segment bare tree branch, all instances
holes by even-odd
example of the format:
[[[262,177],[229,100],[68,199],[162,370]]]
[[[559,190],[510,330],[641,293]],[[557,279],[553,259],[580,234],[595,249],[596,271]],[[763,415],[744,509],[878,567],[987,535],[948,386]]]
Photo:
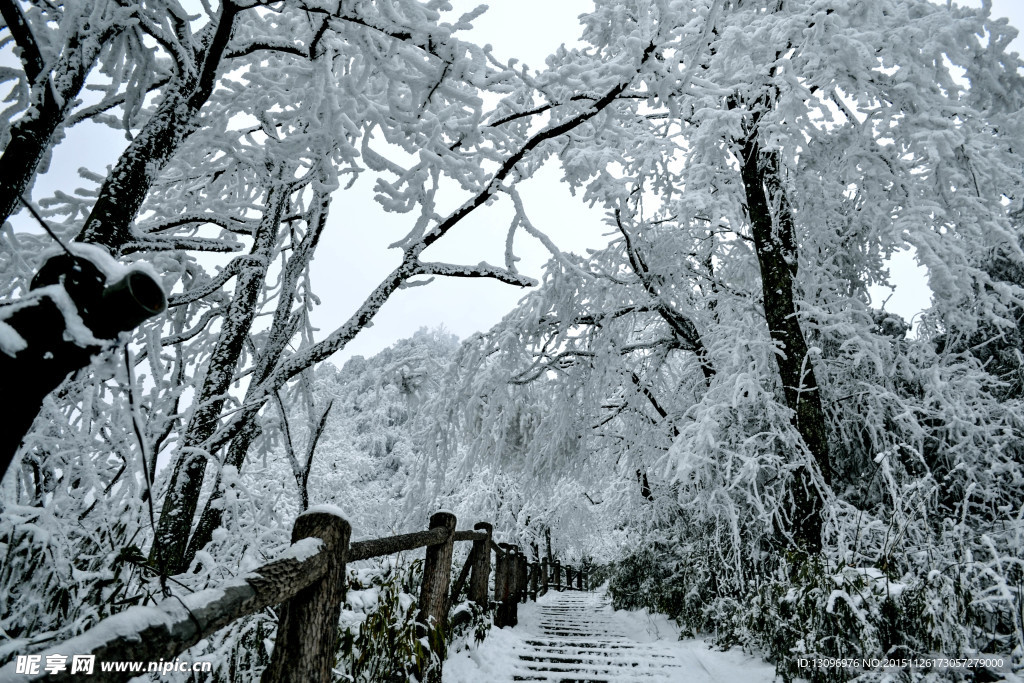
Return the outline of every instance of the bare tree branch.
[[[195,213],[193,214],[183,214],[171,220],[152,225],[145,225],[137,226],[139,231],[148,234],[153,234],[190,224],[202,224],[206,223],[216,225],[229,232],[251,236],[255,227],[255,223],[231,217],[222,217],[214,214],[204,213]]]
[[[229,52],[224,56],[230,59],[243,57],[259,51],[270,51],[295,55],[304,59],[309,59],[309,52],[292,43],[283,43],[279,44],[259,42],[255,42]]]

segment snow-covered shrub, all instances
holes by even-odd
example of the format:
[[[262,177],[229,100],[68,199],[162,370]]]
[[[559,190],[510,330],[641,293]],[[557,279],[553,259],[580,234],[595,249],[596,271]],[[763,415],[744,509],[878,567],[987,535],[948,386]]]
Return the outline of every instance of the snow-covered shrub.
[[[447,635],[448,647],[448,653],[456,652],[469,646],[470,638],[478,644],[485,639],[488,631],[493,625],[493,614],[491,610],[469,601],[464,601],[453,608],[449,616],[449,631]]]
[[[859,666],[816,668],[806,662],[823,659],[893,660],[992,655],[1003,658],[1006,667],[1019,663],[1020,584],[1009,585],[1017,572],[999,577],[988,562],[945,562],[946,570],[889,566],[885,568],[830,564],[820,556],[785,553],[765,558],[760,567],[751,570],[743,586],[720,580],[728,573],[714,562],[714,555],[682,541],[673,548],[664,544],[647,544],[614,565],[609,590],[616,608],[660,610],[677,620],[683,635],[707,635],[719,647],[740,646],[763,654],[776,665],[784,680],[802,679],[824,683],[852,680],[881,680],[880,675],[894,675],[907,667]],[[927,674],[942,680],[963,680],[964,669],[915,670],[912,680]]]
[[[338,669],[353,683],[404,683],[412,679],[414,672],[425,672],[445,658],[448,652],[460,650],[471,639],[481,642],[493,623],[491,611],[469,602],[460,603],[451,610],[447,624],[433,624],[425,633],[416,620],[419,609],[418,598],[421,589],[423,561],[419,558],[406,565],[391,555],[378,566],[359,569],[349,569],[347,594],[342,614]]]
[[[137,454],[132,449],[129,427],[123,420],[109,419],[101,426],[82,417],[91,410],[104,411],[117,397],[102,384],[68,387],[82,402],[81,410],[59,407],[53,400],[46,400],[37,430],[27,438],[24,456],[12,467],[0,491],[0,634],[0,662],[78,634],[96,621],[132,605],[147,603],[159,589],[146,581],[155,575],[147,566],[138,548],[145,544],[143,491],[139,480]]]
[[[388,558],[381,568],[349,571],[348,587],[342,620],[339,660],[339,667],[350,681],[361,683],[406,683],[415,672],[425,671],[440,658],[444,658],[445,644],[439,624],[424,637],[417,625],[416,618],[418,607],[416,598],[422,578],[422,560],[416,560],[404,568]]]

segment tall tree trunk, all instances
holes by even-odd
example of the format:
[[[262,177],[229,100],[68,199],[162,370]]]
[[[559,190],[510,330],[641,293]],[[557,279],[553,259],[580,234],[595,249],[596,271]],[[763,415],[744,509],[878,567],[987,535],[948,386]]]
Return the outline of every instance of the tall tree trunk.
[[[762,152],[758,141],[756,120],[742,146],[741,169],[750,221],[761,274],[764,309],[771,338],[777,347],[775,357],[787,405],[794,413],[793,422],[827,483],[831,483],[831,464],[824,413],[811,359],[800,325],[794,297],[794,288],[798,265],[798,253],[792,211],[782,184],[777,151]],[[806,465],[797,470],[791,489],[793,512],[789,530],[807,552],[819,552],[822,545],[822,497],[813,484],[814,476]]]
[[[288,261],[282,278],[281,291],[265,347],[261,352],[247,390],[243,403],[252,399],[276,366],[294,332],[292,321],[292,310],[298,285],[313,256],[326,224],[331,198],[329,193],[317,190],[318,195],[314,201],[317,205],[317,212],[310,222],[309,232],[298,246],[293,245],[293,252]],[[213,532],[221,526],[223,517],[222,500],[224,495],[219,472],[214,488],[204,507],[197,526],[187,547],[184,563],[187,568],[198,552],[211,541]],[[232,439],[225,464],[240,470],[256,435],[254,414],[247,422],[245,427]]]
[[[202,449],[207,439],[216,431],[221,413],[263,291],[266,274],[276,242],[277,232],[291,191],[284,182],[275,182],[268,192],[266,209],[257,229],[251,253],[254,257],[241,267],[236,279],[235,292],[224,318],[223,326],[208,364],[206,374],[194,400],[195,408],[182,439],[182,443],[167,489],[150,559],[162,571],[169,574],[179,573],[187,569],[187,545],[205,474],[207,455]]]

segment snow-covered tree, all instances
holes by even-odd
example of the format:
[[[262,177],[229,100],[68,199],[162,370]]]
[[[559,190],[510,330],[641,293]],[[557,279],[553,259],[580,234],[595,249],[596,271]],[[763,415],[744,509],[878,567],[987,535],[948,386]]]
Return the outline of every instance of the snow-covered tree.
[[[532,480],[537,497],[556,496],[557,471],[601,478],[624,502],[623,523],[636,525],[640,551],[669,548],[665,565],[690,567],[667,582],[692,597],[683,616],[690,624],[738,633],[753,594],[791,566],[872,566],[906,579],[930,610],[943,591],[964,590],[968,606],[934,614],[932,640],[912,640],[923,626],[911,618],[899,628],[909,641],[874,645],[955,650],[980,646],[990,618],[972,610],[983,603],[1007,652],[1022,641],[1012,588],[1022,557],[1013,529],[1020,506],[1021,397],[1008,390],[1019,367],[1020,225],[1015,216],[1024,166],[1017,141],[1024,91],[1018,60],[1005,50],[1015,31],[982,9],[937,6],[929,2],[695,2],[598,2],[584,20],[590,48],[557,53],[548,73],[587,73],[588,64],[649,54],[634,84],[558,151],[567,177],[589,201],[603,206],[618,239],[586,258],[563,256],[551,262],[543,286],[489,333],[467,343],[441,431],[447,437],[446,454],[473,464],[492,452]],[[916,336],[869,297],[870,286],[891,284],[886,258],[909,247],[928,272],[933,301]],[[755,629],[746,636],[785,660],[795,652],[833,652],[825,637],[800,640]],[[961,568],[955,583],[931,582],[941,561],[928,554],[938,547]],[[566,103],[576,86],[554,80],[546,91]],[[800,632],[791,613],[784,622]]]

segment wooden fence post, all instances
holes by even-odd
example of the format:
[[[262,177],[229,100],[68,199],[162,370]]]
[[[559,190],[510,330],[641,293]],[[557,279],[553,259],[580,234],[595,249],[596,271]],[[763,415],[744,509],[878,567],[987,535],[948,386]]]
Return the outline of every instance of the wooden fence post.
[[[345,591],[345,557],[351,534],[351,525],[339,516],[328,512],[316,510],[304,513],[298,517],[293,528],[292,543],[311,537],[322,539],[328,560],[328,570],[319,581],[301,590],[281,605],[277,636],[271,660],[261,679],[262,683],[329,683],[332,679],[341,606]]]
[[[577,574],[577,586],[578,590],[583,591],[584,589],[584,570],[580,569]]]
[[[554,572],[553,576],[555,585],[555,589],[560,592],[564,589],[561,582],[561,567],[560,560],[556,559],[554,565]]]
[[[573,568],[571,565],[567,565],[565,569],[566,579],[566,583],[567,589],[571,590],[573,587]]]
[[[488,608],[488,586],[491,563],[491,549],[493,526],[486,522],[480,522],[474,525],[475,530],[483,531],[486,535],[486,539],[473,541],[474,562],[471,575],[469,591],[469,599],[476,604],[486,609]]]
[[[539,562],[535,562],[530,565],[530,596],[533,601],[537,600],[539,592],[539,576],[541,565]]]
[[[514,546],[513,550],[511,576],[511,599],[516,603],[520,602],[521,580],[521,563],[520,550],[518,546]]]
[[[528,598],[528,576],[529,564],[525,554],[520,552],[518,556],[518,564],[519,594],[520,602],[525,603]]]
[[[428,683],[441,683],[442,667],[445,656],[444,648],[448,614],[446,613],[453,555],[454,535],[457,522],[455,514],[445,511],[438,511],[430,517],[429,529],[441,527],[448,529],[447,541],[437,545],[427,546],[423,570],[423,576],[419,606],[420,610],[417,619],[425,628],[427,635],[435,630],[439,635],[438,639],[428,638],[438,659],[437,667],[428,667],[426,673]],[[417,677],[423,681],[423,671],[419,671]]]
[[[496,627],[514,626],[518,623],[517,616],[517,604],[514,598],[515,546],[507,543],[498,544],[502,550],[497,559],[495,578],[495,599],[498,604],[495,613],[494,623]]]
[[[548,558],[546,557],[541,560],[541,594],[543,595],[548,592],[549,579]]]

